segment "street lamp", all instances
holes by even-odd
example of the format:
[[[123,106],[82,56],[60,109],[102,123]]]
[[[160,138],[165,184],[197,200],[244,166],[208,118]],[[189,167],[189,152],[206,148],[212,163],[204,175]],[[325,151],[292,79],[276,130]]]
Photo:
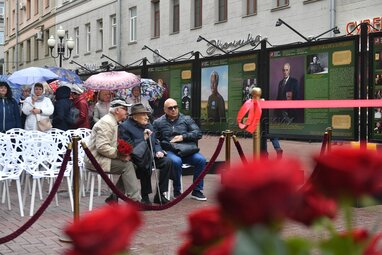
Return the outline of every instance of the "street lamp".
[[[53,50],[56,45],[56,40],[52,34],[47,41],[47,42],[50,49],[50,53],[51,57],[55,58],[59,58],[59,67],[62,67],[62,60],[66,60],[70,58],[71,54],[72,51],[75,45],[75,43],[71,36],[67,41],[66,39],[66,46],[69,51],[69,55],[65,57],[65,42],[63,41],[65,36],[65,31],[62,27],[60,25],[56,32],[57,35],[59,39],[59,41],[57,44],[57,54],[55,55],[53,54]]]

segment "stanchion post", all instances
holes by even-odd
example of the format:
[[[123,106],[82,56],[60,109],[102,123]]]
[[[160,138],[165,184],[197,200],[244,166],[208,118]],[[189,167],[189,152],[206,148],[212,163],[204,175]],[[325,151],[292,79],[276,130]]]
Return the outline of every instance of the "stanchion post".
[[[222,132],[225,137],[225,158],[226,164],[228,164],[229,166],[231,155],[231,138],[233,134],[234,133],[230,130],[226,130]]]
[[[76,222],[79,218],[79,213],[80,215],[79,208],[79,177],[78,156],[78,143],[80,139],[77,135],[72,137],[72,143],[68,145],[72,147],[73,171],[73,221]],[[72,241],[68,236],[64,235],[58,239],[62,242],[68,243],[72,243]],[[69,189],[68,192],[72,192]]]
[[[260,143],[261,145],[261,136],[260,123],[258,123],[255,131],[253,134],[253,154],[256,159],[260,158],[261,148]],[[252,100],[260,100],[261,98],[262,91],[261,88],[257,87],[253,87],[251,90]]]
[[[326,131],[328,135],[327,138],[327,151],[329,154],[331,150],[332,138],[332,127],[328,127],[327,129],[326,127]]]
[[[72,138],[73,148],[73,189],[74,197],[73,195],[74,201],[74,206],[73,217],[76,222],[79,218],[79,213],[80,215],[79,208],[79,193],[80,195],[79,188],[79,182],[80,176],[79,172],[78,159],[78,143],[81,139],[77,136],[73,136]]]

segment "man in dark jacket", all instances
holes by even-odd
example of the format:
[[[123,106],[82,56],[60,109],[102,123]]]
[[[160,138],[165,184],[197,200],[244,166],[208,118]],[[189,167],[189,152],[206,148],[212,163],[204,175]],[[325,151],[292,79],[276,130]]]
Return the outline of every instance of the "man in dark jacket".
[[[156,135],[161,142],[162,147],[167,151],[167,157],[171,159],[173,164],[173,169],[175,174],[174,183],[174,195],[175,197],[181,194],[180,190],[181,186],[180,182],[182,173],[182,164],[184,163],[189,164],[194,166],[194,180],[198,177],[203,170],[206,164],[206,159],[202,154],[198,152],[182,157],[172,151],[174,143],[179,143],[183,142],[188,143],[195,143],[202,138],[202,132],[192,118],[179,113],[177,102],[174,99],[170,98],[165,101],[164,106],[165,114],[155,120],[153,124]],[[205,201],[207,199],[202,192],[203,188],[203,179],[195,188],[192,193],[192,198],[201,201]]]
[[[62,86],[56,89],[55,96],[54,111],[53,115],[52,126],[55,128],[57,128],[65,131],[71,128],[75,123],[72,123],[71,119],[70,118],[70,110],[73,106],[74,107],[72,102],[70,99],[71,89],[66,86]]]
[[[138,165],[141,165],[141,162],[137,162],[132,154],[132,162],[138,166],[136,170],[137,176],[140,180],[141,186],[142,203],[151,204],[148,194],[152,193],[151,180],[152,167],[151,163],[153,154],[155,155],[154,159],[156,168],[159,169],[159,188],[160,192],[157,191],[154,199],[154,203],[166,204],[168,201],[163,193],[168,191],[168,183],[172,166],[172,162],[169,158],[165,157],[165,154],[158,142],[153,131],[153,126],[149,123],[148,110],[143,104],[139,103],[132,106],[130,117],[121,124],[119,126],[119,137],[129,143],[133,145],[133,147],[142,146],[149,146],[147,152],[150,156],[144,169],[140,169]],[[153,153],[151,152],[150,145],[152,145]]]

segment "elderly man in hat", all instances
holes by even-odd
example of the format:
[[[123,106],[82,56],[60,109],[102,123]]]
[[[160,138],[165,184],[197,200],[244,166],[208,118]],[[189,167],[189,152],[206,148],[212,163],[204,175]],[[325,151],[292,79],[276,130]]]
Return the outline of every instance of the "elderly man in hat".
[[[71,97],[73,101],[73,105],[79,110],[79,117],[78,122],[74,124],[74,128],[90,128],[90,123],[88,115],[89,109],[87,101],[83,90],[77,85],[73,85],[72,87],[71,85]]]
[[[115,98],[110,104],[109,113],[103,117],[93,126],[91,135],[89,140],[88,147],[104,171],[111,174],[120,174],[120,178],[117,182],[116,186],[131,199],[138,201],[141,199],[138,179],[137,179],[134,166],[130,159],[130,155],[121,155],[118,151],[118,124],[127,118],[127,112],[129,104],[126,103],[123,99]],[[95,170],[95,168],[90,161],[88,157],[85,156],[84,163],[85,161],[85,167],[91,169]],[[118,200],[116,194],[112,194],[104,201],[109,202]]]
[[[138,166],[136,172],[141,184],[142,203],[151,204],[148,194],[152,193],[151,181],[152,167],[153,167],[151,163],[155,163],[156,169],[159,169],[159,192],[157,191],[154,199],[154,203],[163,204],[167,203],[168,201],[163,193],[167,192],[170,173],[172,169],[172,161],[166,157],[153,132],[153,126],[149,123],[148,110],[143,104],[138,103],[132,106],[131,109],[130,117],[119,126],[119,134],[120,138],[133,145],[135,149],[139,147],[148,148],[146,153],[148,153],[149,157],[142,160],[136,159],[133,152],[132,161]],[[142,164],[146,162],[147,164]]]

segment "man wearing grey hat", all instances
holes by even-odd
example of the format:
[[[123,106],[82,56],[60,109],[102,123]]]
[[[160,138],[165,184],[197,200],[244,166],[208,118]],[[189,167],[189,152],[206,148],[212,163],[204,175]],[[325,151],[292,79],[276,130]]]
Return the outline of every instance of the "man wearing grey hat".
[[[134,165],[130,160],[130,155],[122,155],[118,153],[118,124],[127,118],[127,110],[130,105],[126,103],[123,99],[115,98],[110,104],[109,113],[103,117],[93,126],[88,147],[104,171],[111,174],[121,174],[116,186],[130,198],[136,201],[140,201],[141,199],[138,180],[136,176]],[[90,161],[88,157],[85,156],[85,167],[94,170],[95,168]],[[106,202],[117,201],[116,195],[112,193],[106,200]]]
[[[149,156],[144,159],[138,159],[133,155],[132,160],[137,166],[136,172],[141,184],[142,203],[151,204],[148,194],[152,193],[151,179],[152,169],[152,162],[154,162],[157,169],[159,169],[159,192],[157,191],[154,199],[154,203],[163,204],[167,203],[168,201],[163,193],[168,192],[168,184],[170,173],[172,169],[172,161],[166,157],[153,132],[153,127],[149,122],[148,115],[150,112],[143,104],[139,103],[132,106],[131,110],[130,117],[119,126],[119,134],[120,138],[133,145],[135,151],[139,148],[146,148],[146,152]],[[141,162],[145,160],[148,164]]]

